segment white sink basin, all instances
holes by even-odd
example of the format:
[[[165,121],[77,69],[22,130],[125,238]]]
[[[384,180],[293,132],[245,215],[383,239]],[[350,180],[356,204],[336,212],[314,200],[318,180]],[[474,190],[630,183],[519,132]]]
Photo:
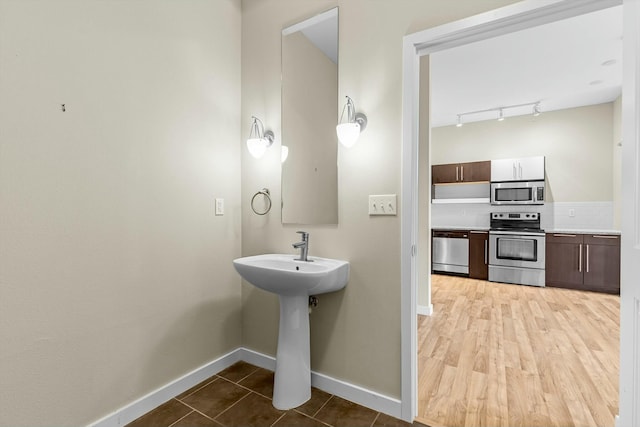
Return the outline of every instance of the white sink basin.
[[[336,291],[345,287],[349,277],[349,262],[340,260],[314,257],[309,257],[311,261],[295,261],[297,255],[283,254],[266,254],[240,258],[233,261],[235,268],[243,278],[258,288],[280,295],[302,295],[307,296]]]
[[[314,257],[308,257],[309,261],[295,261],[296,255],[276,254],[261,255],[239,258],[233,261],[234,267],[243,278],[255,286],[278,295],[280,304],[279,330],[274,383],[273,404],[277,409],[287,410],[301,405],[311,398],[309,315],[308,307],[309,296],[340,290],[346,286],[349,276],[349,263],[345,261]]]

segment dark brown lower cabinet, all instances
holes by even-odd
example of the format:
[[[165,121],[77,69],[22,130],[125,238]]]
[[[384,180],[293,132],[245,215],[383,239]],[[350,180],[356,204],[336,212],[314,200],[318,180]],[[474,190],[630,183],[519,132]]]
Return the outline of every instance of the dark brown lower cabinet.
[[[469,277],[475,279],[488,280],[488,258],[489,254],[488,249],[488,232],[484,231],[469,231]]]
[[[581,234],[547,233],[546,238],[546,286],[566,288],[620,294],[620,236],[613,235]]]

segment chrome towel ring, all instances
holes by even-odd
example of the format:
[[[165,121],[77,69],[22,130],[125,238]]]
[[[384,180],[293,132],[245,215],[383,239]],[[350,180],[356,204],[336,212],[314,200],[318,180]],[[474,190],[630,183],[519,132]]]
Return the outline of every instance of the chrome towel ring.
[[[266,215],[270,210],[272,206],[272,203],[269,189],[265,188],[263,188],[263,189],[254,194],[251,200],[251,207],[254,213],[258,215]],[[264,211],[263,212],[257,211],[254,205],[255,201],[255,200],[258,195],[263,195],[267,205]]]

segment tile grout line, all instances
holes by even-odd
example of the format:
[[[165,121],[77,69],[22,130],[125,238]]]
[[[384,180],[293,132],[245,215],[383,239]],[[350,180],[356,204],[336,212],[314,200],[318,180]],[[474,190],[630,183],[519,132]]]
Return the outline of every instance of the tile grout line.
[[[255,373],[259,370],[259,367],[255,367],[255,368],[253,371],[241,378],[237,381],[234,383],[238,384],[239,382],[244,380]],[[228,380],[228,381],[232,381],[226,378],[219,375],[216,375],[222,378],[224,378]]]
[[[215,421],[215,419],[211,418],[211,417],[195,408],[184,402],[180,402],[182,403],[189,408],[192,409],[192,413],[194,412],[199,414],[212,421]]]
[[[284,413],[275,420],[270,426],[271,427],[272,427],[286,415],[289,411],[284,411]]]
[[[231,405],[218,414],[216,416],[213,420],[215,421],[215,418],[217,418],[228,411],[235,406],[241,401],[251,394],[251,392],[250,392],[246,394],[246,395],[239,399]]]
[[[183,399],[192,395],[217,380],[218,376],[214,375],[203,381],[207,381],[208,381],[204,384],[200,387],[199,387],[187,395],[186,395],[181,398],[175,397],[173,398],[181,402],[183,401],[180,399]],[[185,392],[188,391],[187,389]],[[207,380],[212,380],[210,381]]]
[[[376,416],[373,420],[370,425],[370,427],[373,427],[375,423],[378,419],[379,418],[381,413],[379,412],[377,412]]]
[[[182,417],[170,424],[168,427],[172,427],[173,426],[180,421],[184,419],[191,414],[195,413],[194,412],[194,410],[187,405],[184,406],[186,406],[191,409],[192,409],[191,412],[188,413]]]
[[[331,399],[333,399],[334,395],[330,395],[330,396],[320,408],[314,413],[312,417],[315,419],[316,415],[326,406]]]
[[[327,423],[319,419],[304,413],[297,410],[297,409],[294,408],[290,410],[293,411],[307,418],[309,418],[322,424],[329,427],[333,427],[333,425]]]

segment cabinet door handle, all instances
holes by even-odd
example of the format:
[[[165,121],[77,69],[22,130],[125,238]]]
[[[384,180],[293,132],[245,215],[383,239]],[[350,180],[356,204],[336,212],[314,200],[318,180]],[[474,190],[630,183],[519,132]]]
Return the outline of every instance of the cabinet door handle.
[[[489,264],[488,263],[488,240],[485,240],[484,244],[485,254],[485,265]]]
[[[586,273],[589,273],[589,244],[587,244],[586,247]]]
[[[461,166],[461,181],[464,181],[464,166]]]
[[[517,179],[516,163],[514,161],[513,166],[513,178],[516,179]]]
[[[582,254],[583,244],[579,244],[579,272],[582,272]]]
[[[553,234],[554,237],[576,237],[576,235],[574,234]]]
[[[519,174],[519,178],[522,179],[522,167],[520,163],[518,163]]]
[[[608,239],[617,239],[618,237],[619,236],[605,235],[593,235],[591,236],[595,238]]]
[[[459,168],[460,167],[456,166],[456,181],[459,181]]]

